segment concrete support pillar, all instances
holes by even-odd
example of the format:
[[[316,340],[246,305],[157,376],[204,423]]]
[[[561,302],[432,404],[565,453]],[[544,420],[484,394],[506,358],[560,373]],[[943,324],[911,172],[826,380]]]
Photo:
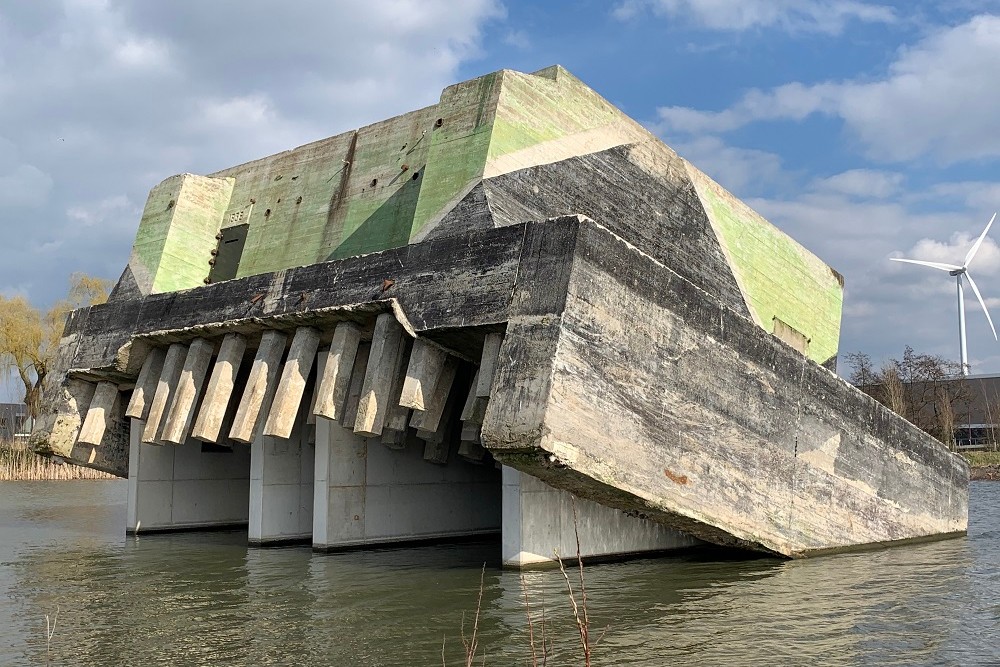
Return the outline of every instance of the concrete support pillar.
[[[305,442],[305,411],[301,410],[289,439],[261,435],[254,439],[250,447],[251,461],[248,540],[251,545],[274,545],[311,539],[313,524],[313,503],[315,446]]]
[[[364,342],[359,344],[351,375],[347,397],[344,406],[343,414],[339,420],[340,425],[354,429],[364,382],[366,376],[371,347],[371,343]]]
[[[167,443],[180,445],[185,442],[188,436],[196,405],[199,399],[214,349],[213,344],[199,337],[190,344],[176,390],[173,394],[163,431],[162,440]]]
[[[246,339],[238,333],[230,333],[225,336],[218,353],[199,413],[192,432],[193,437],[206,442],[217,443],[221,437],[228,435],[228,431],[223,429],[238,373],[240,369],[246,346]]]
[[[631,517],[620,511],[577,498],[570,493],[552,488],[536,478],[505,466],[503,470],[503,506],[502,561],[505,566],[519,567],[554,561],[556,550],[562,558],[576,558],[576,534],[580,539],[580,555],[584,557],[607,557],[681,549],[701,544],[697,539],[647,520]]]
[[[321,333],[316,329],[309,327],[300,327],[295,333],[283,368],[274,399],[271,405],[267,421],[264,428],[264,435],[282,438],[290,438],[295,420],[300,410],[303,395],[317,354]]]
[[[279,369],[286,341],[286,335],[280,331],[271,330],[264,332],[252,366],[250,375],[239,404],[229,438],[241,443],[249,444],[255,440],[260,432],[263,420],[262,415],[267,413],[277,386]]]
[[[366,373],[362,387],[354,429],[359,435],[376,436],[381,435],[390,404],[390,395],[396,376],[399,371],[399,349],[403,342],[403,329],[392,313],[383,313],[377,317]]]
[[[114,411],[119,399],[119,392],[118,387],[115,383],[103,381],[98,383],[80,431],[77,443],[95,446],[99,446],[106,430],[110,425]]]
[[[477,383],[476,396],[483,398],[489,397],[496,369],[500,348],[503,338],[501,334],[491,333],[486,336],[483,349]]]
[[[124,416],[137,419],[145,419],[154,396],[162,370],[167,350],[160,348],[153,348],[147,354],[142,365],[129,403]]]
[[[446,466],[432,465],[422,460],[423,450],[415,445],[396,450],[378,444],[378,440],[361,436],[329,420],[320,417],[317,421],[313,540],[314,548],[324,550],[354,546],[416,541],[453,536],[495,533],[500,523],[500,474],[491,466],[478,466],[456,460]]]
[[[455,357],[449,357],[445,362],[432,391],[425,401],[426,410],[414,412],[409,425],[421,431],[433,432],[438,431],[445,413],[445,409],[450,399],[451,392],[460,362]]]
[[[204,451],[200,442],[190,439],[178,446],[162,447],[141,443],[145,423],[133,418],[131,426],[126,530],[135,533],[246,525],[248,516],[250,452],[245,447],[229,451]]]
[[[175,343],[170,345],[166,353],[162,369],[152,401],[149,408],[142,436],[142,442],[149,444],[160,444],[162,432],[171,398],[179,380],[187,353],[187,346],[179,343]]]
[[[425,402],[433,392],[448,356],[444,350],[418,337],[413,343],[400,396],[399,405],[419,411],[425,410]]]
[[[361,331],[359,326],[351,322],[341,322],[336,326],[328,357],[320,380],[314,414],[332,420],[340,420],[343,416],[351,381],[351,376],[359,349]]]

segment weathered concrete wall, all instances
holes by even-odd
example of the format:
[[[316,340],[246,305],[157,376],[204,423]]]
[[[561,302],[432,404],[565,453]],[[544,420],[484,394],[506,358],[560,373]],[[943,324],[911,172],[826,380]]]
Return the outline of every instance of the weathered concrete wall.
[[[423,460],[424,448],[419,442],[410,442],[401,448],[388,448],[377,438],[365,438],[323,418],[318,418],[313,547],[322,550],[364,545],[401,542],[497,532],[500,528],[500,472],[491,465],[473,465],[452,454],[444,466]]]
[[[797,556],[867,544],[963,532],[967,523],[967,465],[931,438],[824,369],[728,309],[682,277],[598,225],[582,223],[564,311],[535,319],[533,326],[516,326],[513,318],[500,356],[510,361],[500,369],[483,428],[484,444],[504,463],[604,505],[635,512],[710,541]],[[528,413],[517,408],[522,404],[536,406]]]
[[[247,524],[250,457],[247,447],[235,448],[229,451],[205,451],[202,442],[190,439],[180,446],[171,445],[161,446],[140,443],[144,422],[133,419],[131,433],[126,531],[131,532],[174,530]]]
[[[503,471],[503,511],[502,560],[505,566],[520,567],[551,562],[558,557],[563,559],[605,557],[683,549],[702,544],[699,540],[652,521],[628,515],[624,512],[576,497],[567,492],[552,488],[534,477],[504,466]]]

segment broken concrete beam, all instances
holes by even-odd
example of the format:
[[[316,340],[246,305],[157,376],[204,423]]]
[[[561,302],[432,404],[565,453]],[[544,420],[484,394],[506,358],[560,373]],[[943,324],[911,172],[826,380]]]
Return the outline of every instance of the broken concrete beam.
[[[371,342],[362,342],[358,346],[355,362],[350,375],[350,380],[347,398],[344,405],[343,415],[339,423],[345,427],[353,430],[357,415],[359,403],[366,374],[371,350]]]
[[[168,348],[154,395],[148,411],[145,425],[142,434],[141,441],[146,444],[161,444],[161,435],[170,401],[179,380],[187,354],[187,346],[180,343],[173,343]]]
[[[457,453],[459,457],[468,462],[481,465],[484,461],[486,450],[480,443],[467,440],[463,440],[460,445]]]
[[[166,350],[162,348],[151,348],[147,354],[143,363],[124,416],[141,420],[145,419],[157,387],[166,354]]]
[[[117,385],[111,382],[102,381],[98,383],[80,431],[78,443],[96,446],[100,445],[105,432],[110,425],[114,410],[119,398],[119,390]]]
[[[351,375],[354,368],[360,342],[361,331],[359,326],[351,322],[339,322],[336,327],[330,349],[317,391],[317,400],[313,414],[332,420],[339,420],[343,417],[351,382]]]
[[[495,333],[491,333],[486,335],[483,348],[477,382],[476,389],[476,396],[480,398],[489,398],[496,369],[500,347],[503,339],[502,335]]]
[[[477,396],[479,373],[478,368],[474,377],[460,417],[463,422],[482,424],[488,403],[488,398],[481,398]]]
[[[197,338],[190,344],[178,382],[176,390],[173,394],[161,440],[168,443],[180,445],[186,441],[195,409],[201,393],[214,350],[214,345],[203,338]]]
[[[376,436],[381,435],[389,405],[389,398],[398,368],[399,347],[403,344],[403,330],[393,313],[381,313],[376,320],[370,356],[360,396],[354,430],[359,435]]]
[[[246,338],[239,333],[229,333],[224,338],[217,356],[199,413],[192,431],[192,437],[205,442],[218,443],[227,439],[223,436],[229,431],[223,430],[224,423],[237,376],[239,372],[246,346]]]
[[[384,428],[405,432],[410,419],[411,410],[401,404],[400,398],[406,375],[406,369],[409,364],[407,360],[411,358],[412,350],[414,343],[410,341],[408,337],[404,337],[403,345],[400,346],[396,366],[397,370],[390,394],[389,406]]]
[[[414,412],[410,422],[411,426],[419,430],[432,431],[438,431],[441,423],[459,365],[458,359],[449,356],[444,366],[432,393],[425,402],[426,408],[423,412]]]
[[[326,363],[329,356],[329,348],[319,348],[317,352],[316,361],[315,365],[316,369],[315,376],[311,385],[311,395],[306,413],[306,424],[311,426],[316,424],[316,416],[315,411],[318,403],[320,382],[325,372]],[[312,433],[315,434],[315,428]]]
[[[302,398],[318,349],[321,333],[313,327],[300,327],[295,332],[268,417],[264,429],[264,435],[288,439],[291,435],[294,424],[301,405]]]
[[[406,442],[406,433],[404,429],[403,431],[392,429],[385,427],[381,435],[381,441],[383,445],[391,449],[401,449],[405,448]]]
[[[282,332],[274,330],[264,332],[251,369],[251,373],[238,407],[230,434],[231,439],[244,444],[250,444],[258,434],[262,421],[261,415],[267,411],[277,385],[279,368],[284,351],[287,336]]]
[[[470,421],[465,421],[462,426],[461,437],[462,441],[468,441],[476,443],[481,443],[481,436],[482,424]]]
[[[414,341],[401,392],[399,405],[419,411],[425,410],[426,400],[433,391],[448,356],[447,352],[439,347],[419,338]]]

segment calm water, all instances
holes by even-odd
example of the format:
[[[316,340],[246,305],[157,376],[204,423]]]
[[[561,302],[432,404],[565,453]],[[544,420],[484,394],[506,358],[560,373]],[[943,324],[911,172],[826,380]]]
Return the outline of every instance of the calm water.
[[[530,665],[522,589],[518,574],[498,570],[498,543],[337,554],[314,554],[307,548],[248,550],[240,532],[124,537],[124,482],[0,483],[0,665],[46,665],[45,615],[60,611],[49,654],[53,665],[441,665],[442,637],[449,666],[465,664],[459,636],[464,613],[469,626],[476,603],[482,564],[487,562],[479,634],[490,665]],[[717,553],[586,566],[592,633],[607,631],[594,653],[594,665],[1000,665],[1000,483],[972,483],[969,538],[809,561],[725,560]],[[555,638],[548,665],[582,665],[561,574],[548,570],[525,575],[532,605],[545,605],[549,636]]]

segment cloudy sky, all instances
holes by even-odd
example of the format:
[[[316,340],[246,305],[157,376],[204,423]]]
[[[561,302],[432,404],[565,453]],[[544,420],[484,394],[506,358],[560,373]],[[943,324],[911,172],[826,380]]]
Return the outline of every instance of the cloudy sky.
[[[899,355],[904,347],[957,358],[955,286],[945,273],[889,262],[890,255],[959,263],[1000,202],[1000,3],[977,0],[879,2],[875,0],[581,0],[534,3],[497,0],[291,0],[285,3],[238,0],[0,0],[0,294],[22,294],[44,307],[63,295],[69,274],[77,270],[116,279],[124,267],[147,190],[167,176],[182,172],[206,173],[433,103],[445,85],[505,67],[529,72],[554,63],[563,65],[844,274],[848,283],[841,351],[866,351],[876,359]],[[1000,372],[1000,351],[979,308],[969,294],[969,348],[975,372]],[[971,268],[988,303],[1000,321],[1000,248],[988,238]]]

